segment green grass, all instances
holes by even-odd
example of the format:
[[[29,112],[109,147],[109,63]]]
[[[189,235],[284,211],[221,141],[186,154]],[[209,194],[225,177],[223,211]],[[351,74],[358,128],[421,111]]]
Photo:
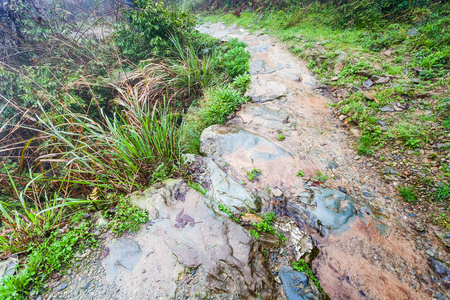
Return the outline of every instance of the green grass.
[[[434,195],[434,200],[437,201],[442,202],[448,200],[450,200],[450,184],[444,184],[442,185],[437,187],[436,191]]]
[[[29,248],[30,253],[26,258],[24,267],[14,275],[3,279],[0,288],[0,294],[1,298],[6,300],[21,299],[26,299],[31,287],[39,294],[45,282],[54,272],[60,272],[69,266],[77,251],[82,251],[88,247],[94,248],[98,246],[98,241],[89,230],[91,225],[86,220],[77,224],[71,224],[71,229],[66,234],[59,234],[55,231],[51,233],[49,237],[44,237],[40,242],[31,244]],[[84,212],[80,212],[78,215],[82,216]]]
[[[418,197],[416,193],[414,188],[410,186],[403,185],[398,187],[399,194],[403,197],[404,200],[410,203],[415,203],[418,199]]]

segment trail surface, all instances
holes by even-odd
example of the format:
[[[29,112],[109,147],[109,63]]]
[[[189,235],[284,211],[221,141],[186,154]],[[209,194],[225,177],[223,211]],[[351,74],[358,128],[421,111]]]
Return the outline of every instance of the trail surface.
[[[235,26],[207,23],[198,30],[223,40],[236,38],[247,43],[251,56],[251,84],[248,94],[254,101],[244,105],[226,125],[216,125],[206,129],[201,136],[201,150],[206,157],[191,157],[190,169],[208,192],[203,196],[180,180],[170,180],[154,186],[132,199],[133,203],[149,211],[151,221],[135,235],[115,239],[104,230],[102,251],[90,255],[67,275],[49,282],[50,291],[43,298],[54,299],[318,299],[318,288],[302,273],[295,272],[288,266],[301,257],[312,260],[312,265],[323,288],[331,299],[446,299],[450,281],[449,256],[430,228],[416,222],[414,218],[396,199],[396,188],[381,180],[380,171],[371,167],[348,146],[350,135],[329,112],[326,99],[317,92],[315,80],[303,62],[294,57],[279,43],[268,35],[254,34]],[[286,245],[280,245],[278,239],[264,234],[256,240],[250,236],[247,224],[260,221],[259,216],[249,213],[240,217],[240,225],[219,209],[219,204],[229,207],[232,213],[261,208],[263,212],[275,211],[278,216],[275,227],[286,236]],[[248,179],[247,171],[260,170],[253,182]]]
[[[318,93],[316,81],[303,62],[297,59],[282,45],[268,35],[254,34],[235,26],[227,27],[223,24],[208,24],[202,26],[200,30],[224,41],[234,37],[247,43],[251,54],[251,68],[252,82],[248,94],[255,102],[243,106],[228,126],[220,126],[209,130],[223,136],[223,144],[218,143],[217,138],[212,138],[209,145],[202,144],[206,153],[220,163],[230,164],[233,175],[243,181],[245,177],[245,170],[256,168],[263,172],[259,182],[251,187],[251,191],[257,192],[268,187],[281,189],[283,193],[283,200],[264,202],[266,210],[276,209],[289,216],[312,235],[320,251],[313,263],[321,283],[325,290],[332,299],[415,299],[446,298],[444,290],[449,287],[449,277],[441,280],[431,267],[442,262],[449,262],[448,254],[438,241],[432,229],[416,223],[413,214],[409,214],[397,200],[395,187],[380,180],[382,171],[373,168],[349,148],[349,132],[344,130],[341,122],[331,115],[327,108],[327,100]],[[305,216],[304,195],[304,186],[295,175],[300,169],[305,173],[305,178],[317,177],[316,173],[320,172],[329,176],[326,186],[344,191],[356,200],[353,207],[356,214],[348,219],[348,228],[338,228],[341,224],[329,225],[336,221],[326,208],[338,213],[347,207],[341,203],[338,207],[334,202],[327,202],[321,212],[319,206],[313,212],[325,227],[338,229],[327,233],[317,232],[317,224],[311,224]],[[240,133],[230,133],[233,126]],[[286,138],[280,142],[280,134]],[[336,222],[343,222],[342,217]]]

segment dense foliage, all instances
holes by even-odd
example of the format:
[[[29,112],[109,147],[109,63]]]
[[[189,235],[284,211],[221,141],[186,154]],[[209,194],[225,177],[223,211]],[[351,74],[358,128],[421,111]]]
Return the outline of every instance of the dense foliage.
[[[74,252],[95,243],[92,239],[93,224],[80,222],[79,215],[90,215],[99,209],[105,211],[102,215],[110,220],[108,228],[117,234],[136,230],[149,219],[142,210],[131,207],[124,197],[165,178],[185,175],[182,154],[188,151],[197,151],[201,130],[210,125],[224,122],[246,99],[243,95],[248,84],[249,56],[244,44],[234,41],[223,44],[194,30],[196,20],[193,15],[173,2],[138,0],[133,7],[127,7],[115,18],[94,14],[73,13],[74,19],[66,20],[57,14],[43,13],[41,25],[22,27],[23,31],[12,30],[15,34],[23,33],[23,43],[8,42],[9,53],[16,53],[16,57],[0,56],[0,201],[0,256],[7,256],[12,253],[21,253],[21,272],[4,279],[0,286],[0,295],[15,299],[26,298],[32,287],[40,293],[44,282],[53,272],[59,272],[74,256]],[[38,10],[16,8],[17,18],[33,18]],[[68,224],[70,231],[62,233],[62,224]],[[78,220],[69,218],[77,211]],[[81,233],[77,224],[83,224]]]

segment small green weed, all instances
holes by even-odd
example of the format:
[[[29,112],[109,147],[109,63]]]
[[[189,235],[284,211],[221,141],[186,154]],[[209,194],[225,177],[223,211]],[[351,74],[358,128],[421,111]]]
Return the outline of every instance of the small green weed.
[[[285,138],[286,137],[282,134],[278,134],[277,138],[279,141],[283,141]]]
[[[246,173],[248,180],[252,182],[256,180],[258,176],[259,176],[263,173],[258,169],[254,168],[251,170],[246,172]]]
[[[223,204],[218,204],[218,206],[219,210],[229,215],[234,221],[239,222],[239,219],[235,217],[233,213],[231,212],[229,207],[227,206],[221,205]]]
[[[259,233],[266,233],[273,234],[277,235],[280,241],[280,243],[284,244],[285,240],[285,235],[279,232],[273,227],[273,223],[275,222],[276,218],[276,214],[272,212],[270,212],[265,215],[260,215],[263,219],[263,221],[258,223],[252,223],[252,226],[256,229],[254,230],[250,230],[251,235],[255,237],[255,239],[259,238]]]
[[[300,272],[306,273],[316,286],[318,288],[319,292],[324,293],[324,291],[320,285],[319,281],[318,280],[314,275],[310,267],[306,261],[302,259],[300,259],[296,262],[292,262],[292,268],[297,271]]]
[[[301,170],[299,170],[296,175],[298,177],[304,177],[305,175],[305,173]]]
[[[317,176],[313,178],[316,180],[318,180],[324,183],[325,182],[330,178],[327,175],[323,174],[319,171],[317,171],[316,174]]]
[[[446,116],[448,117],[443,121],[442,125],[445,129],[450,130],[450,116]]]
[[[440,225],[447,230],[450,230],[450,220],[445,213],[440,213],[436,215],[433,212],[430,216],[433,220],[433,222],[438,224]]]
[[[250,231],[249,229],[250,234],[257,240],[260,236],[258,232],[255,230],[251,229]]]
[[[188,185],[189,186],[201,193],[202,195],[206,195],[208,191],[208,190],[202,187],[199,183],[190,181],[190,182],[187,183]]]
[[[416,202],[418,198],[416,193],[413,187],[407,186],[403,185],[405,186],[399,186],[398,189],[399,193],[403,198],[406,201],[412,203]]]
[[[148,221],[148,214],[145,210],[131,205],[130,201],[126,199],[122,198],[113,209],[108,210],[104,213],[104,217],[110,219],[108,226],[111,230],[111,231],[117,235],[120,235],[127,231],[131,232],[135,232],[139,230],[140,226]]]

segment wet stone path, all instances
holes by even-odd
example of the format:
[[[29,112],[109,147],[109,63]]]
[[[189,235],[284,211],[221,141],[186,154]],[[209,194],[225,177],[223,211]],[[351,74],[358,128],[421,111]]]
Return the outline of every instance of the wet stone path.
[[[381,180],[379,171],[370,167],[348,146],[349,134],[327,109],[327,99],[317,93],[315,80],[303,62],[292,56],[282,44],[267,35],[249,32],[238,27],[206,23],[198,30],[225,41],[235,37],[247,43],[251,56],[251,83],[247,94],[253,101],[244,105],[226,125],[214,125],[204,131],[201,138],[201,150],[205,157],[188,156],[191,167],[198,173],[199,181],[209,191],[203,196],[179,180],[168,180],[133,198],[132,203],[149,211],[151,222],[133,236],[114,238],[105,233],[102,252],[93,254],[71,273],[49,283],[50,292],[39,297],[43,299],[319,299],[317,288],[303,273],[295,272],[289,267],[291,262],[300,258],[309,259],[322,287],[331,299],[448,299],[450,283],[449,255],[430,227],[419,224],[396,197],[395,187]],[[280,245],[278,240],[266,234],[256,241],[248,232],[251,227],[239,225],[218,209],[219,204],[230,207],[232,213],[261,208],[263,213],[273,211],[278,215],[275,227],[286,235],[286,245]],[[250,213],[241,216],[241,224],[256,222],[259,217]],[[249,181],[246,174],[253,169],[261,170],[255,181]],[[319,174],[329,177],[325,182],[314,179]],[[303,177],[297,175],[300,170],[304,173]]]

